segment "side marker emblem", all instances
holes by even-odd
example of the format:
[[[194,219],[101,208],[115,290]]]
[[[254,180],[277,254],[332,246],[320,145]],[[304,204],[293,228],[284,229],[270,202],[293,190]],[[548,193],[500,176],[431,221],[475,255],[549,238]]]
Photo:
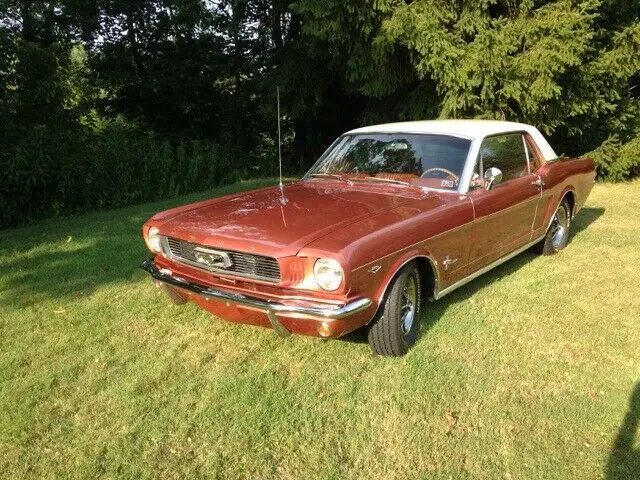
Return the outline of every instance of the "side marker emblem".
[[[451,259],[448,255],[443,259],[442,263],[444,266],[445,270],[448,270],[449,266],[457,262],[458,259],[456,258]]]

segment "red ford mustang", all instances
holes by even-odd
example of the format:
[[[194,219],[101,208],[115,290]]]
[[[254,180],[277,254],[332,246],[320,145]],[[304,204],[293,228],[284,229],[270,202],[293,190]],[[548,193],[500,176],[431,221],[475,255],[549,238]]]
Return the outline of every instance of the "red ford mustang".
[[[301,180],[278,187],[268,187],[198,202],[158,213],[143,225],[143,236],[154,257],[141,264],[176,304],[191,300],[223,319],[271,327],[281,334],[295,333],[325,337],[338,337],[366,325],[371,348],[381,355],[404,355],[417,338],[422,301],[438,299],[490,269],[531,247],[540,253],[552,254],[566,247],[572,217],[580,210],[593,186],[595,174],[591,159],[560,159],[537,129],[526,124],[491,121],[453,120],[387,124],[356,129],[339,137]]]

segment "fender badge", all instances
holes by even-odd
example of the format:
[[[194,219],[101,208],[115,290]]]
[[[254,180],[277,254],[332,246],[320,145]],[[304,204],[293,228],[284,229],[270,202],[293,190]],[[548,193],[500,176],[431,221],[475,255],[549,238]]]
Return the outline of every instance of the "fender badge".
[[[450,258],[448,255],[443,259],[442,263],[444,266],[446,271],[447,269],[448,271],[449,266],[457,262],[458,258]]]
[[[369,272],[374,274],[378,272],[381,268],[381,266],[379,265],[373,265],[369,270]]]

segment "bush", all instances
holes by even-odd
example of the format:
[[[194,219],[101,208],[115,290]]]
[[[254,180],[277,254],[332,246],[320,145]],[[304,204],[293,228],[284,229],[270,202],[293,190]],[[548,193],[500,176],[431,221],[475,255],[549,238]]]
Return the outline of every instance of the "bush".
[[[616,135],[609,137],[600,147],[586,155],[594,159],[596,166],[598,178],[610,181],[622,181],[640,175],[640,134],[626,143],[622,143]]]
[[[0,153],[0,228],[18,225],[51,216],[78,213],[94,209],[111,208],[178,195],[236,181],[243,177],[249,167],[242,159],[248,157],[209,141],[195,140],[169,140],[132,127],[119,119],[97,128],[72,131],[53,131],[45,127],[33,129],[20,137]]]

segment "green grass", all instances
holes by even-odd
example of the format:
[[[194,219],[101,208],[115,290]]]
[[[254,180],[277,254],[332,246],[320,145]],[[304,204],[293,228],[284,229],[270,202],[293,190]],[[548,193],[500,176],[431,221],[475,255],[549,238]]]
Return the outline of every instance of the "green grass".
[[[172,307],[137,265],[147,254],[140,235],[140,224],[155,211],[205,196],[192,196],[165,202],[45,222],[27,228],[0,231],[0,477],[161,478],[209,477],[232,478],[594,478],[621,479],[640,478],[640,440],[637,433],[640,411],[640,191],[640,182],[597,185],[584,209],[574,221],[572,242],[559,256],[539,257],[525,253],[425,309],[421,337],[406,358],[392,359],[372,356],[363,334],[329,342],[303,337],[276,338],[270,330],[222,322],[191,304]],[[256,181],[216,190],[213,195],[258,185]]]

